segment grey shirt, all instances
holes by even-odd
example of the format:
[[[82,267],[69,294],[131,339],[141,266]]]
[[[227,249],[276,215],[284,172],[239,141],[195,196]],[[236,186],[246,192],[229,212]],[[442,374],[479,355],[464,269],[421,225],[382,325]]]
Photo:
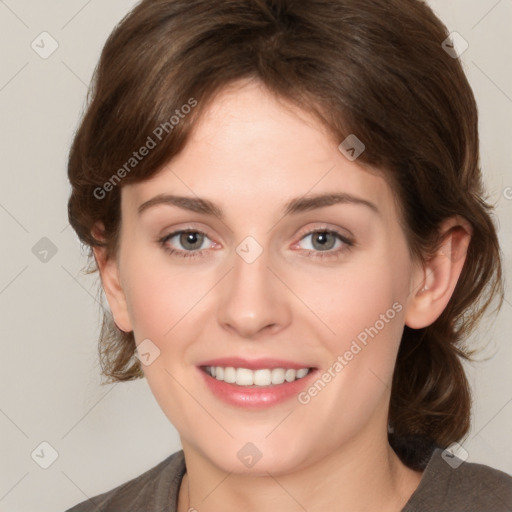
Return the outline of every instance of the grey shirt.
[[[436,448],[425,469],[419,485],[401,512],[512,512],[512,477],[505,473],[481,464],[465,462],[455,468],[456,464],[449,464],[442,457],[442,450]],[[178,495],[182,478],[186,471],[184,454],[182,450],[173,454],[151,469],[137,477],[109,491],[81,503],[65,512],[176,512]]]

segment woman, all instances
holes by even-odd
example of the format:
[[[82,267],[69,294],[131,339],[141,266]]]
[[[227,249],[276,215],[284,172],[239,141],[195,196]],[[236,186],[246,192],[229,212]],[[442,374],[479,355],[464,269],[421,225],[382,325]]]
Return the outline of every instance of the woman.
[[[72,193],[69,203],[70,221],[83,243],[90,246],[112,314],[105,317],[100,343],[104,374],[116,382],[145,377],[161,408],[179,432],[183,449],[136,479],[74,507],[71,511],[173,511],[262,510],[512,511],[512,478],[500,471],[453,457],[453,444],[463,439],[469,428],[470,392],[460,359],[471,354],[464,341],[495,297],[503,298],[500,251],[489,203],[485,203],[479,164],[476,102],[445,28],[424,3],[410,0],[157,0],[144,0],[122,21],[106,43],[96,74],[91,102],[75,138],[68,162]]]

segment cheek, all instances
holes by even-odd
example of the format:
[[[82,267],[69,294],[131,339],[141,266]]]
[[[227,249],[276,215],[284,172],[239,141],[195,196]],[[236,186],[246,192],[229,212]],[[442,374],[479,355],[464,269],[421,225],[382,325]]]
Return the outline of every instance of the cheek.
[[[185,271],[169,261],[165,253],[158,251],[141,251],[133,250],[125,260],[124,267],[126,278],[126,293],[129,312],[134,330],[137,339],[146,338],[155,339],[156,344],[163,343],[172,333],[174,329],[198,304],[208,288],[211,276]]]
[[[367,328],[377,323],[377,329],[384,330],[380,316],[384,315],[385,320],[395,320],[397,309],[403,309],[399,306],[392,307],[395,302],[400,304],[403,296],[400,290],[404,288],[401,277],[397,272],[392,263],[381,258],[366,261],[362,260],[353,265],[345,267],[341,266],[339,270],[314,276],[306,282],[295,287],[298,296],[303,298],[303,302],[308,305],[311,311],[324,325],[326,334],[331,333],[331,337],[325,335],[325,339],[339,340],[355,338]]]
[[[366,403],[371,410],[391,385],[394,366],[404,324],[404,289],[406,289],[407,263],[404,259],[388,256],[383,248],[377,257],[375,253],[335,272],[308,280],[309,285],[300,289],[305,302],[322,322],[315,320],[317,334],[330,354],[326,369],[336,364],[332,371],[336,376],[333,388],[342,403]]]
[[[141,336],[158,339],[173,325],[176,310],[179,303],[179,295],[171,288],[165,277],[148,268],[130,272],[127,301],[132,324],[137,338]]]

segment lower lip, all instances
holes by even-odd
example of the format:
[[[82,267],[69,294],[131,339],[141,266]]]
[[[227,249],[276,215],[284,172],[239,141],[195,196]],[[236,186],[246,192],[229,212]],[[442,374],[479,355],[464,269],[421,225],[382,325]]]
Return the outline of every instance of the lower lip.
[[[215,379],[199,368],[198,369],[208,387],[216,397],[229,404],[239,407],[257,409],[267,408],[284,402],[296,396],[308,386],[310,381],[314,378],[317,372],[314,368],[304,377],[295,381],[266,387],[254,387],[240,386]]]

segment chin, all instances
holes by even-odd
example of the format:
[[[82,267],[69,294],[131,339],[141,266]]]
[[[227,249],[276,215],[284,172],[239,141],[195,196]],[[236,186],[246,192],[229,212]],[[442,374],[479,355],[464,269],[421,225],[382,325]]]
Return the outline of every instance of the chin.
[[[289,474],[305,466],[314,461],[312,456],[308,457],[305,453],[298,452],[294,443],[281,443],[278,447],[271,443],[243,442],[231,440],[216,447],[210,446],[204,448],[203,455],[214,465],[225,472],[241,475],[268,476],[269,473],[274,476]]]

